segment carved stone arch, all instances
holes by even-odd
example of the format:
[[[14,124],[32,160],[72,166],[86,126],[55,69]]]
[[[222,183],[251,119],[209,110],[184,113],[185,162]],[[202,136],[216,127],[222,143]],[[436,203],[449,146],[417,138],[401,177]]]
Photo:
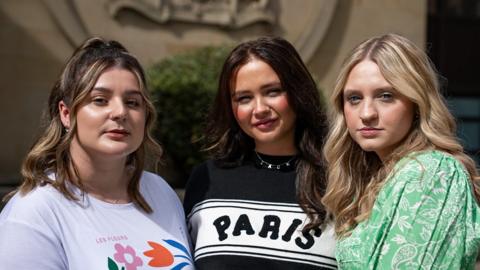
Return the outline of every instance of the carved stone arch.
[[[214,44],[234,43],[264,35],[280,35],[293,43],[305,61],[309,60],[323,40],[329,28],[338,0],[172,0],[43,0],[51,15],[64,34],[65,38],[75,47],[91,35],[104,36],[122,41],[142,59],[148,62],[152,62],[184,49]],[[121,21],[121,13],[128,14],[129,25]],[[178,29],[183,30],[179,36]],[[281,7],[275,10],[274,6]]]
[[[90,35],[81,20],[76,10],[74,2],[71,0],[42,0],[47,7],[53,19],[57,25],[63,33],[65,37],[73,47],[76,47],[89,37]]]
[[[310,60],[316,50],[323,40],[328,30],[337,4],[337,0],[324,0],[322,1],[318,1],[319,8],[318,9],[319,11],[316,17],[311,18],[310,23],[307,23],[305,29],[302,33],[297,40],[293,41],[302,58],[306,61]]]

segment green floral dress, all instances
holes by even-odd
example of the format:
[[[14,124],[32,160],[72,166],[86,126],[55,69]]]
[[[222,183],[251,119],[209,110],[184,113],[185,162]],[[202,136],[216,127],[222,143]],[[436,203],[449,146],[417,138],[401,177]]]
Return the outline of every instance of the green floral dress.
[[[448,154],[438,151],[429,151],[411,154],[397,163],[393,174],[380,191],[374,204],[372,212],[369,218],[363,222],[359,223],[350,236],[339,240],[336,249],[336,255],[340,269],[473,269],[480,244],[480,209],[473,195],[472,187],[468,175],[460,162]]]

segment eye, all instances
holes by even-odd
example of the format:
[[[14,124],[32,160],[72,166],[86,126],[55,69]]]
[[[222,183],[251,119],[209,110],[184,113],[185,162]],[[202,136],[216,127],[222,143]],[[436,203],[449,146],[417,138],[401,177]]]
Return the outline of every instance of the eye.
[[[347,102],[353,105],[355,105],[359,103],[360,103],[361,99],[362,98],[358,95],[351,95],[346,98]]]
[[[389,102],[392,101],[394,97],[392,93],[388,92],[382,92],[378,97],[383,101]]]
[[[141,106],[142,102],[138,99],[129,99],[125,101],[126,105],[131,108],[136,108],[140,106]]]
[[[97,96],[98,97],[93,97],[92,99],[92,103],[99,106],[104,106],[108,104],[108,100],[107,99],[103,97]]]
[[[240,96],[235,96],[234,98],[234,102],[236,102],[240,104],[244,104],[248,103],[251,99],[251,96],[247,95],[238,95]]]
[[[269,89],[267,92],[267,96],[271,97],[275,97],[281,95],[282,92],[284,92],[280,89]]]

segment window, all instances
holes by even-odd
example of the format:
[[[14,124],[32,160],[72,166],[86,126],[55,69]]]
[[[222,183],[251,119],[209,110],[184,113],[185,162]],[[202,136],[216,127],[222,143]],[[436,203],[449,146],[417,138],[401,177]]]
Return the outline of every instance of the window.
[[[480,48],[480,1],[474,0],[428,0],[427,49],[432,60],[436,66],[440,74],[446,78],[444,85],[449,107],[457,119],[458,135],[466,151],[480,164],[480,89],[479,85],[480,79]]]

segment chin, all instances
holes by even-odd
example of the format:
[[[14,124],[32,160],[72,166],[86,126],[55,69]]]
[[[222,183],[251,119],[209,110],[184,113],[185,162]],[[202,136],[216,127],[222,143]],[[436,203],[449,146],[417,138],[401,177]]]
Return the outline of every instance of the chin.
[[[258,138],[258,136],[255,140],[255,141],[263,144],[269,144],[274,143],[278,140],[276,139],[278,138],[274,137],[269,136],[269,137]]]
[[[370,144],[359,144],[360,147],[363,151],[368,152],[376,152],[378,149],[378,147]]]
[[[107,148],[102,150],[104,151],[100,151],[98,152],[102,152],[103,155],[115,157],[125,157],[136,151],[139,148],[125,147],[116,147],[114,148]]]

